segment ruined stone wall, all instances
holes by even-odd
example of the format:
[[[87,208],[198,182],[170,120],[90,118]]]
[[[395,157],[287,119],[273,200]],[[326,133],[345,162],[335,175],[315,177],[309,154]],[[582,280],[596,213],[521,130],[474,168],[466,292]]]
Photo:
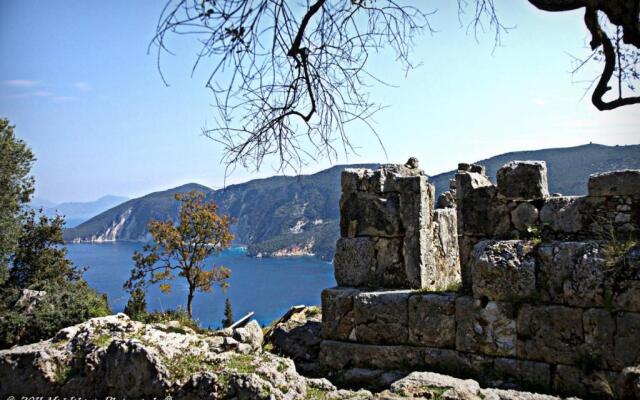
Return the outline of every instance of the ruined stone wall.
[[[410,177],[399,167],[377,171],[348,171],[343,175],[342,232],[335,263],[338,286],[322,292],[323,323],[320,362],[337,371],[424,369],[477,378],[489,384],[598,398],[640,398],[640,248],[630,240],[640,231],[640,171],[621,171],[591,177],[587,197],[549,196],[544,162],[511,162],[498,171],[497,186],[491,183],[481,167],[461,165],[453,190],[438,201],[449,206],[454,198],[458,208],[432,209],[421,218],[402,219],[402,208],[385,207],[387,222],[396,214],[397,237],[405,251],[408,221],[418,221],[417,229],[424,231],[427,242],[417,241],[424,250],[408,247],[414,252],[424,254],[420,265],[408,264],[421,280],[407,279],[406,266],[387,271],[391,275],[400,270],[400,279],[372,274],[380,266],[364,256],[360,244],[387,237],[382,224],[373,230],[367,228],[375,223],[368,209],[382,198],[411,197],[396,183],[418,178],[421,183],[412,185],[431,206],[433,189],[419,172]],[[457,225],[461,263],[451,261],[453,245],[443,246],[452,231],[442,226]],[[465,286],[457,292],[440,277],[458,274],[446,271],[459,266]],[[359,270],[360,279],[342,279]],[[385,191],[388,175],[395,190]],[[358,204],[358,211],[352,210],[352,204]]]
[[[484,169],[460,163],[456,179],[455,191],[457,203],[458,228],[463,280],[466,287],[470,285],[469,269],[473,248],[478,242],[488,239],[539,239],[545,241],[573,241],[596,240],[622,242],[640,236],[640,173],[636,171],[617,171],[590,176],[587,196],[564,196],[557,194],[549,195],[547,183],[547,169],[544,161],[511,161],[498,171],[495,186],[484,174]]]
[[[442,290],[460,283],[460,271],[458,258],[456,214],[454,209],[433,210],[435,189],[427,180],[426,176],[414,163],[405,165],[386,165],[375,171],[364,169],[346,169],[342,175],[342,195],[340,204],[341,216],[340,223],[341,237],[338,241],[334,260],[336,280],[340,286],[378,288],[402,288]]]

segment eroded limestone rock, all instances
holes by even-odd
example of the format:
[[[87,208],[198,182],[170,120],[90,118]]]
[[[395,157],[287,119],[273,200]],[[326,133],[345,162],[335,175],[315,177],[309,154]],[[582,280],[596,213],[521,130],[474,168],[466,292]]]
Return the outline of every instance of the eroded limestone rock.
[[[274,322],[265,335],[265,342],[271,344],[275,353],[284,355],[296,361],[313,362],[317,360],[321,339],[321,320],[322,316],[318,307],[303,307],[298,309],[292,308],[286,315]]]
[[[306,381],[296,371],[291,360],[259,351],[243,354],[239,351],[243,345],[250,348],[257,343],[256,322],[250,323],[241,331],[223,331],[207,335],[191,333],[174,328],[168,329],[165,324],[145,324],[130,320],[125,314],[96,318],[61,331],[52,339],[33,344],[0,351],[0,396],[77,396],[102,398],[109,396],[141,398],[172,395],[178,398],[197,398],[204,393],[204,398],[239,397],[259,398],[266,392],[269,399],[302,398],[306,395]],[[240,342],[227,335],[235,336],[248,342]]]

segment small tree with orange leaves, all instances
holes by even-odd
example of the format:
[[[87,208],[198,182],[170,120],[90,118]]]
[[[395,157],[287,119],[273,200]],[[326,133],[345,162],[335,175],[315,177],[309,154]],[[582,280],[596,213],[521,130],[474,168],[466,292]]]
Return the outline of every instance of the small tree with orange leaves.
[[[231,220],[227,215],[217,215],[217,204],[204,202],[204,193],[193,191],[185,194],[176,194],[175,198],[182,203],[179,215],[179,223],[175,224],[170,220],[166,222],[151,220],[147,226],[154,242],[145,245],[142,252],[136,251],[133,256],[135,264],[131,272],[131,276],[124,286],[129,291],[145,287],[147,283],[159,285],[162,292],[169,293],[172,287],[170,282],[178,276],[185,278],[188,284],[187,311],[192,318],[192,302],[196,291],[211,292],[215,284],[219,284],[224,290],[228,287],[227,280],[230,276],[230,270],[226,267],[212,265],[209,269],[205,264],[207,258],[214,254],[218,254],[229,247],[234,237],[230,230]]]

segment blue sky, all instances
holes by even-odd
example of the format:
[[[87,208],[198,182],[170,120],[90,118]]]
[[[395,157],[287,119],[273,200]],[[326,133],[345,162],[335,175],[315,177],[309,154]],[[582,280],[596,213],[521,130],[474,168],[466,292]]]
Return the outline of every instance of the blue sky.
[[[202,128],[213,124],[212,96],[204,87],[206,63],[191,77],[196,45],[194,38],[176,38],[171,45],[177,56],[164,57],[163,68],[171,86],[165,87],[156,69],[155,53],[146,54],[163,1],[0,0],[0,116],[9,118],[17,127],[17,134],[32,147],[38,159],[34,171],[37,182],[36,196],[56,202],[93,200],[105,194],[136,196],[194,181],[217,188],[224,184],[221,146],[201,134]],[[367,131],[357,126],[349,130],[353,144],[359,147],[359,155],[340,156],[338,163],[375,162],[403,162],[410,156],[417,156],[427,173],[434,174],[454,168],[459,161],[472,161],[509,151],[578,145],[593,142],[612,145],[640,143],[638,128],[640,105],[604,113],[596,111],[584,95],[585,84],[572,82],[570,55],[585,56],[587,35],[580,12],[553,14],[537,11],[524,0],[497,0],[503,23],[517,27],[503,38],[503,45],[493,51],[492,35],[481,36],[478,42],[459,25],[453,0],[423,1],[439,11],[430,21],[439,32],[419,38],[412,58],[423,65],[405,76],[389,54],[381,54],[373,60],[372,70],[397,87],[376,86],[370,89],[373,100],[391,106],[377,114],[374,121],[388,156]],[[275,174],[272,164],[266,164],[258,173],[238,169],[227,180],[227,184]],[[327,161],[309,165],[303,172],[310,173],[330,166]],[[581,79],[591,78],[593,71],[586,70]]]

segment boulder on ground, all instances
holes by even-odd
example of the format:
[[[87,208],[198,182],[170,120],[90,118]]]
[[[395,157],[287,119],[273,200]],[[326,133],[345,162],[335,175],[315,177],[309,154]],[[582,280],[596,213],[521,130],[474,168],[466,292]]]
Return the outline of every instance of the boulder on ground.
[[[315,306],[311,307],[295,306],[281,318],[275,321],[267,330],[265,336],[265,343],[272,345],[272,351],[278,354],[284,355],[296,361],[312,362],[317,360],[319,349],[320,351],[321,333],[321,321],[322,317],[319,307]]]

